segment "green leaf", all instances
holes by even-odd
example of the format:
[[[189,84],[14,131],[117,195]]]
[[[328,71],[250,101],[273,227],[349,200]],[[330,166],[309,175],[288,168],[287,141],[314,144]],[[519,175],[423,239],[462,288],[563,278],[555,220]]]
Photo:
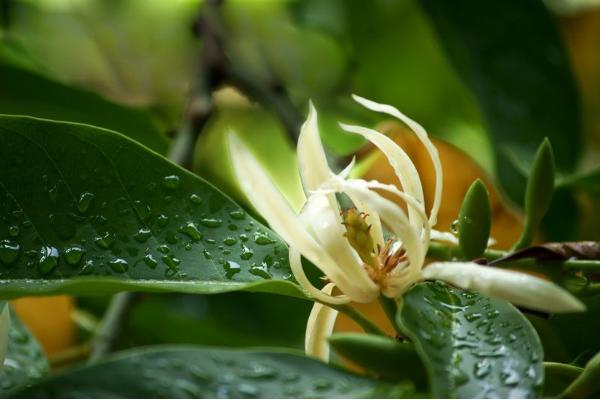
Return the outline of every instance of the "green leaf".
[[[453,288],[436,282],[430,282],[417,285],[405,295],[403,305],[397,316],[397,322],[414,343],[429,373],[430,390],[433,397],[470,398],[487,398],[491,397],[516,398],[539,397],[543,378],[543,349],[534,329],[524,316],[509,303],[503,300],[485,298],[476,293]]]
[[[555,168],[554,158],[551,143],[545,138],[536,153],[527,182],[525,198],[525,225],[520,237],[513,247],[513,250],[519,250],[528,246],[532,243],[536,232],[544,216],[550,207],[554,190]]]
[[[596,398],[600,393],[600,353],[597,353],[586,365],[582,372],[565,390],[562,395],[562,397],[571,398]]]
[[[329,336],[329,342],[334,350],[340,355],[371,373],[375,376],[396,381],[407,380],[412,381],[420,387],[426,387],[426,372],[421,360],[412,344],[400,342],[392,338],[374,334],[340,333]]]
[[[27,398],[47,398],[51,397],[76,398],[228,398],[334,398],[395,397],[409,394],[403,386],[383,383],[349,373],[294,352],[271,350],[256,350],[242,351],[180,346],[182,347],[157,347],[124,352],[99,363],[60,374],[17,393],[11,393],[12,397]]]
[[[466,259],[471,260],[481,257],[487,247],[491,226],[491,213],[488,192],[483,182],[478,178],[470,187],[465,195],[459,214],[459,224],[458,233],[459,245],[463,254]]]
[[[496,2],[419,0],[429,16],[457,73],[476,96],[487,124],[496,158],[496,171],[501,185],[510,199],[519,204],[523,201],[525,192],[525,170],[534,157],[537,145],[547,136],[556,149],[556,166],[559,173],[571,173],[574,169],[582,151],[582,131],[580,102],[567,56],[553,18],[540,1],[509,0]],[[559,203],[575,207],[569,193],[563,193],[555,199],[546,226],[553,240],[563,240],[568,229],[574,226],[573,214],[558,207]]]
[[[249,216],[228,198],[208,183],[118,133],[80,124],[62,123],[23,117],[3,116],[0,122],[0,216],[0,296],[7,297],[63,293],[80,294],[101,294],[124,290],[213,293],[247,289],[303,296],[289,269],[285,244],[273,233]]]
[[[3,367],[0,371],[0,396],[5,397],[8,392],[24,386],[48,374],[51,370],[41,347],[31,333],[21,322],[16,316],[14,312],[11,312],[11,319],[9,333],[9,339],[6,358],[5,358]]]
[[[63,121],[78,122],[102,127],[120,132],[160,153],[165,154],[168,148],[168,140],[161,132],[149,113],[138,109],[118,105],[102,98],[96,94],[64,85],[25,69],[10,65],[0,64],[0,76],[2,80],[2,89],[0,93],[0,114],[25,115]]]

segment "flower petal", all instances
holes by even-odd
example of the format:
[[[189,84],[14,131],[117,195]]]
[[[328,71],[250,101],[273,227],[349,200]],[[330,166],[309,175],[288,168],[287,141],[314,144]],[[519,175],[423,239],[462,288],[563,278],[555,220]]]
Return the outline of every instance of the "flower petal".
[[[405,153],[403,149],[388,137],[375,130],[359,126],[349,125],[339,123],[340,127],[348,132],[359,134],[369,141],[382,151],[388,160],[395,172],[402,186],[402,189],[424,206],[424,199],[423,190],[418,172],[409,156]],[[413,207],[409,207],[409,218],[414,225],[420,227],[419,219],[415,214]]]
[[[345,236],[345,230],[337,207],[333,209],[331,203],[333,194],[313,193],[309,197],[301,213],[301,217],[305,223],[309,226],[313,235],[318,241],[321,246],[338,265],[342,266],[349,282],[354,286],[362,288],[367,288],[368,291],[374,293],[378,291],[377,287],[363,267],[362,261]]]
[[[551,313],[558,313],[584,311],[586,306],[565,290],[551,282],[524,273],[479,265],[474,263],[462,262],[439,262],[431,264],[424,269],[423,273],[424,279],[439,279],[462,288],[475,290],[487,296],[501,298],[523,307]]]
[[[319,303],[315,303],[308,318],[305,337],[305,350],[306,354],[320,359],[326,362],[329,360],[329,344],[327,339],[333,331],[338,313],[338,311]],[[326,294],[330,296],[335,286],[333,283],[328,283],[322,290]]]
[[[339,266],[309,233],[302,222],[292,210],[286,200],[273,184],[269,177],[261,167],[248,148],[244,146],[240,139],[232,132],[229,136],[229,144],[232,162],[237,180],[241,186],[243,191],[253,205],[266,220],[274,231],[278,233],[289,245],[295,247],[309,260],[326,274],[344,293],[349,295],[354,301],[363,302],[370,301],[373,295],[371,287],[358,286],[347,276],[343,265]]]
[[[333,173],[329,167],[321,140],[318,126],[317,113],[311,101],[309,104],[309,114],[307,119],[301,128],[297,146],[297,154],[300,174],[306,196],[308,196],[308,191],[316,190],[320,185],[331,177]]]
[[[435,226],[437,219],[437,215],[440,207],[441,201],[443,178],[440,158],[437,150],[429,138],[425,129],[419,124],[402,113],[393,106],[377,103],[353,94],[353,99],[370,110],[387,114],[399,119],[412,130],[423,144],[431,157],[436,175],[436,181],[434,197],[432,208],[430,214],[430,222],[431,226]]]

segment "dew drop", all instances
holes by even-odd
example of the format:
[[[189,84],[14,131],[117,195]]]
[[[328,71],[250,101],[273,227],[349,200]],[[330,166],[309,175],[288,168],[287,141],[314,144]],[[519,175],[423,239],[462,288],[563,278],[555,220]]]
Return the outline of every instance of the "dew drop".
[[[258,265],[254,264],[249,268],[249,272],[254,275],[266,279],[271,279],[272,277],[271,275],[264,264]]]
[[[244,370],[241,375],[248,378],[259,379],[265,379],[276,378],[277,374],[276,370],[266,365],[256,362],[252,362],[248,370]]]
[[[223,267],[224,267],[226,273],[226,277],[230,280],[233,276],[241,271],[241,269],[240,265],[232,261],[227,261],[223,263]]]
[[[54,186],[48,190],[48,193],[50,201],[55,204],[57,202],[58,192],[58,186],[56,185]]]
[[[164,254],[168,254],[170,252],[170,248],[166,245],[161,245],[157,247],[157,249],[158,251]]]
[[[481,379],[488,375],[491,371],[491,363],[487,360],[483,360],[476,362],[474,366],[474,373],[475,377]]]
[[[195,204],[200,204],[202,202],[202,198],[198,195],[194,193],[189,196],[190,201]]]
[[[133,236],[136,241],[140,243],[145,243],[152,235],[152,233],[150,229],[144,228],[140,228]]]
[[[93,261],[91,260],[87,260],[89,261],[86,261],[79,272],[79,274],[84,275],[90,274],[93,272],[94,268]]]
[[[229,246],[231,246],[237,243],[237,241],[234,237],[228,236],[230,237],[226,237],[223,241],[223,243]]]
[[[20,248],[19,244],[11,242],[7,240],[2,240],[0,243],[0,261],[4,264],[9,265],[15,262],[18,257],[20,252]]]
[[[451,224],[450,230],[454,235],[458,235],[459,231],[459,227],[460,223],[458,219],[455,219]]]
[[[513,386],[518,384],[520,380],[520,376],[518,372],[511,368],[506,367],[501,373],[500,376],[503,384],[509,386]]]
[[[462,369],[453,367],[455,368],[450,368],[450,375],[454,385],[459,386],[463,385],[469,381],[469,377]]]
[[[148,267],[153,269],[156,268],[156,267],[158,263],[155,258],[151,254],[147,254],[143,259],[144,262]]]
[[[333,385],[333,384],[330,380],[322,379],[317,379],[313,382],[313,386],[312,384],[314,390],[325,390],[330,389]]]
[[[80,196],[77,203],[77,207],[80,213],[84,214],[88,211],[92,201],[95,196],[93,193],[87,192],[83,192]]]
[[[115,235],[109,232],[105,232],[104,234],[95,238],[94,241],[99,247],[103,249],[107,249],[111,247],[115,240]]]
[[[163,214],[162,214],[157,218],[157,222],[160,227],[165,227],[168,223],[170,218]]]
[[[259,392],[256,386],[245,383],[240,383],[237,387],[238,392],[244,396],[247,397],[257,397],[257,396]]]
[[[212,255],[208,250],[204,249],[203,252],[203,256],[204,254],[205,259],[210,260],[208,259],[212,259]]]
[[[180,260],[176,258],[169,255],[165,255],[161,257],[161,259],[169,269],[173,270],[177,270],[180,263]]]
[[[114,272],[119,273],[123,273],[127,271],[129,266],[128,262],[125,260],[120,258],[116,258],[116,259],[109,261],[108,263],[110,267]]]
[[[168,189],[174,189],[178,187],[180,182],[180,180],[179,176],[175,175],[167,175],[169,176],[165,176],[162,180],[162,186]]]
[[[71,265],[75,266],[79,264],[85,252],[85,251],[82,247],[78,246],[72,246],[64,250],[64,257],[66,261],[69,265]]]
[[[11,237],[16,237],[19,235],[20,231],[20,229],[18,225],[13,225],[8,228],[8,232]]]
[[[234,210],[229,213],[230,217],[237,220],[241,220],[245,218],[245,212],[241,210]]]
[[[243,244],[242,245],[242,250],[240,254],[240,258],[243,260],[248,260],[253,257],[254,254],[252,250]]]
[[[207,227],[214,228],[221,226],[222,222],[222,220],[213,218],[204,218],[200,220],[200,222],[201,224]]]
[[[266,245],[275,243],[275,241],[269,237],[266,233],[260,232],[256,232],[254,238],[254,242],[259,245]]]
[[[183,233],[189,237],[191,239],[195,241],[199,241],[203,238],[203,234],[199,231],[196,225],[192,222],[188,222],[188,223],[181,227],[180,227],[179,231]]]
[[[47,246],[43,246],[40,251],[40,256],[38,262],[39,270],[41,274],[46,275],[50,273],[58,266],[59,256],[59,252],[57,248]]]

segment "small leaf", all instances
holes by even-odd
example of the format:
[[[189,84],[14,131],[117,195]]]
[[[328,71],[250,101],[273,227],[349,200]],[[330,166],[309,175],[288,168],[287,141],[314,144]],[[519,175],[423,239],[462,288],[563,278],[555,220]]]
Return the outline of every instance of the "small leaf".
[[[600,353],[597,353],[586,365],[581,374],[566,388],[561,397],[574,398],[597,398],[600,393]]]
[[[513,247],[513,250],[518,250],[530,245],[539,226],[543,218],[550,206],[554,189],[555,171],[554,157],[551,145],[547,137],[537,150],[527,182],[525,198],[525,214],[526,212],[525,226],[520,238]]]
[[[373,334],[341,333],[330,336],[329,342],[334,350],[340,355],[371,373],[375,376],[396,381],[409,380],[413,382],[419,387],[425,387],[427,378],[425,369],[413,345],[409,343],[403,343],[391,338]]]
[[[583,370],[583,368],[567,364],[552,362],[545,362],[544,365],[545,377],[543,393],[545,398],[551,397],[553,398],[557,397],[580,375]]]
[[[24,386],[48,374],[50,370],[48,363],[41,347],[31,333],[21,322],[16,316],[14,312],[10,312],[11,319],[8,337],[9,337],[6,356],[3,367],[0,371],[0,396],[5,397],[8,392]]]
[[[490,233],[491,225],[491,213],[488,192],[483,182],[478,178],[470,187],[465,195],[460,211],[459,216],[458,236],[459,245],[466,260],[472,260],[481,257],[486,249]]]
[[[514,306],[503,300],[486,298],[474,292],[457,289],[435,282],[417,284],[404,297],[403,305],[396,318],[397,322],[414,343],[428,371],[430,391],[433,397],[452,398],[520,398],[539,397],[543,376],[543,349],[535,331],[529,322]]]
[[[20,295],[110,293],[124,290],[214,293],[238,290],[261,290],[303,297],[303,293],[293,280],[288,261],[285,243],[210,184],[135,142],[115,132],[84,125],[13,116],[0,116],[0,215],[5,216],[0,221],[0,298],[16,297]]]
[[[388,384],[352,374],[291,351],[253,351],[227,350],[180,346],[162,346],[124,352],[98,363],[57,375],[23,390],[11,393],[10,397],[25,398],[266,398],[352,398],[414,396],[414,392],[407,392],[406,386]]]

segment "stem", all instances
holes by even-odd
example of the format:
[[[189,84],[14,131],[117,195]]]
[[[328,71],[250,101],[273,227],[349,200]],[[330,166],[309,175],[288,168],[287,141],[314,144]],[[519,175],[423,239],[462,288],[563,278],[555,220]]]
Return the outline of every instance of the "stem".
[[[585,260],[569,259],[560,261],[554,260],[544,260],[540,259],[522,258],[524,259],[509,260],[511,264],[516,265],[525,269],[532,269],[532,266],[539,270],[539,266],[548,266],[558,268],[567,271],[580,271],[584,273],[600,273],[600,260]],[[456,246],[435,242],[431,242],[428,251],[427,255],[432,258],[444,261],[453,261],[460,257],[460,249]],[[499,250],[487,249],[483,255],[488,261],[492,261],[510,254],[511,252]],[[496,267],[502,267],[505,265],[497,264]]]
[[[379,335],[384,336],[388,335],[375,324],[365,316],[357,310],[353,308],[346,304],[341,305],[327,305],[345,314],[361,326],[366,333],[370,333]]]
[[[91,353],[88,362],[93,363],[111,351],[120,332],[128,314],[129,310],[135,299],[135,293],[131,292],[122,292],[113,296],[106,312],[96,333],[91,342]]]
[[[81,360],[88,356],[90,352],[90,343],[83,343],[83,344],[65,349],[65,350],[55,354],[50,355],[48,358],[49,363],[53,369],[57,367],[65,366],[66,364],[70,364]]]
[[[386,315],[390,321],[396,332],[399,336],[401,334],[401,330],[396,322],[396,316],[398,308],[397,304],[395,300],[384,296],[380,296],[379,299],[380,304]]]

